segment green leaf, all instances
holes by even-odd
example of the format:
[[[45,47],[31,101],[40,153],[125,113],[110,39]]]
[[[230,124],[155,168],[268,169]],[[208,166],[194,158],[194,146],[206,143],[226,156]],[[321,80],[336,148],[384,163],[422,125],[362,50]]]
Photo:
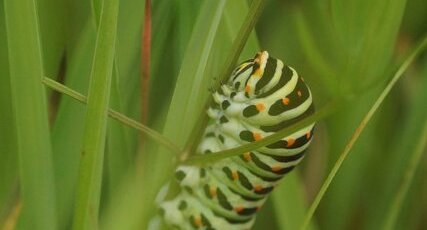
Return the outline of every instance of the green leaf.
[[[107,121],[107,112],[110,96],[110,90],[114,59],[116,39],[118,8],[118,0],[104,0],[102,7],[94,57],[88,96],[88,103],[86,117],[83,144],[81,155],[75,212],[74,214],[73,229],[90,229],[97,228],[100,197],[101,184]]]
[[[14,112],[14,119],[16,131],[17,151],[19,158],[19,167],[21,191],[21,196],[23,207],[18,224],[18,229],[56,229],[55,206],[55,200],[49,127],[45,92],[41,80],[44,74],[40,44],[38,18],[34,1],[28,0],[19,1],[5,0],[4,5],[7,32],[11,94]]]
[[[0,20],[0,98],[0,106],[1,110],[0,115],[0,126],[2,131],[0,131],[0,173],[1,177],[0,190],[0,226],[3,226],[6,217],[8,216],[14,201],[14,193],[17,187],[18,179],[18,157],[16,153],[17,151],[17,139],[14,121],[14,117],[12,103],[9,68],[8,49],[5,24],[4,20]],[[0,18],[4,18],[4,6],[2,1],[0,4]]]

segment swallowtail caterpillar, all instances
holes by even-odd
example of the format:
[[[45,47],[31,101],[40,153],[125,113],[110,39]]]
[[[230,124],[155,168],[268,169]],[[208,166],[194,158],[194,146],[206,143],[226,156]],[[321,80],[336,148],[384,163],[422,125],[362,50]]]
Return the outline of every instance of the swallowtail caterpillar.
[[[314,123],[284,138],[279,141],[250,152],[218,161],[206,166],[195,166],[181,165],[176,169],[175,176],[180,188],[179,194],[170,199],[164,200],[159,203],[160,212],[164,221],[170,228],[179,229],[195,229],[242,230],[250,229],[254,223],[256,213],[267,199],[268,195],[278,183],[283,176],[291,171],[304,157],[304,152],[312,140]],[[198,148],[198,154],[209,154],[259,140],[292,124],[314,112],[311,93],[308,87],[294,69],[284,64],[281,60],[272,57],[265,51],[257,53],[253,59],[249,59],[238,66],[233,72],[228,82],[222,86],[218,92],[213,93],[215,105],[208,110],[208,114],[214,122],[205,129],[204,137]]]

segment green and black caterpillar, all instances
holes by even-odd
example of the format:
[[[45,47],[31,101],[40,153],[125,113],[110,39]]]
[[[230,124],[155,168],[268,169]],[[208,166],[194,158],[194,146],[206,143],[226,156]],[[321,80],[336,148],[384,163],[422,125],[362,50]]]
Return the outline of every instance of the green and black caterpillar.
[[[242,155],[224,159],[203,167],[182,165],[177,168],[175,177],[179,184],[180,192],[172,198],[160,202],[160,210],[164,221],[169,227],[177,229],[214,229],[223,230],[234,229],[239,230],[250,229],[254,222],[256,213],[264,203],[268,195],[278,183],[281,178],[295,167],[304,158],[304,152],[312,140],[314,123],[279,141]],[[249,59],[238,66],[233,72],[228,82],[222,85],[219,91],[212,94],[216,105],[208,110],[208,114],[214,121],[205,130],[204,137],[198,149],[198,154],[209,154],[259,140],[292,124],[314,112],[311,93],[304,81],[293,68],[285,65],[281,60],[272,57],[265,51],[257,53],[253,59]]]

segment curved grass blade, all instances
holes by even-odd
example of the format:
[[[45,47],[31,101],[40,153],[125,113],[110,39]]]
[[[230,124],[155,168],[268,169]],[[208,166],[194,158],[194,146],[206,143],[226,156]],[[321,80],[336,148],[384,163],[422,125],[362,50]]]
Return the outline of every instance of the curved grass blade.
[[[313,215],[330,184],[355,143],[364,129],[386,97],[395,84],[400,78],[415,58],[417,56],[421,53],[427,45],[427,36],[422,41],[403,63],[386,86],[370,109],[362,120],[336,162],[321,188],[314,201],[310,207],[309,211],[300,229],[307,229],[309,223]]]
[[[39,28],[35,2],[31,0],[16,1],[12,0],[5,0],[4,5],[9,57],[10,82],[16,132],[17,146],[17,153],[19,157],[19,165],[21,196],[23,208],[17,224],[17,229],[56,229],[55,200],[53,177],[52,156],[45,90],[40,80],[44,74],[39,34]]]
[[[107,121],[107,111],[109,102],[111,81],[113,68],[116,38],[118,7],[119,7],[118,0],[105,0],[102,5],[101,16],[98,32],[94,58],[93,63],[88,98],[88,104],[85,123],[85,127],[83,145],[80,164],[76,203],[73,224],[73,229],[77,230],[82,229],[96,229],[97,227],[102,175],[103,156],[104,152]]]

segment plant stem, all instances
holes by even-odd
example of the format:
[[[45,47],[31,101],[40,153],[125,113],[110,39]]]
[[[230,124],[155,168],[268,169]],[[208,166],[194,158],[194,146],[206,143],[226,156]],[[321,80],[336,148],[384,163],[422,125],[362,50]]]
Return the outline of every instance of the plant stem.
[[[161,134],[154,130],[121,113],[110,108],[108,110],[108,115],[112,118],[130,127],[140,131],[144,133],[149,137],[163,145],[177,155],[183,151],[171,141],[162,136]],[[71,89],[66,86],[47,77],[44,77],[42,81],[44,84],[52,89],[64,94],[84,104],[87,104],[87,98],[83,95]]]

